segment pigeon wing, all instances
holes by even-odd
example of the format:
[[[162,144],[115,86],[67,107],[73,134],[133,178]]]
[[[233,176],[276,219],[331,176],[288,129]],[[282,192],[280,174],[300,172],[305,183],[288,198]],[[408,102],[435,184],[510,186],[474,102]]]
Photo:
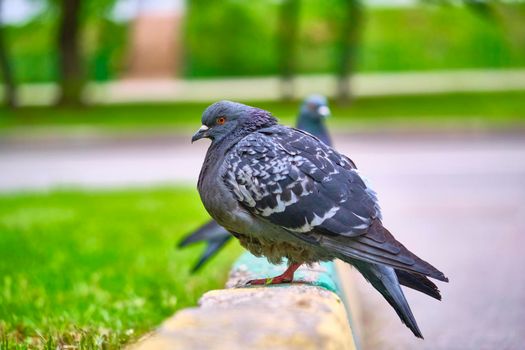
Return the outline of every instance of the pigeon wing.
[[[366,185],[359,175],[353,162],[319,141],[308,133],[295,129],[275,126],[249,135],[239,142],[226,159],[227,168],[224,174],[224,181],[239,201],[253,214],[293,232],[301,233],[320,232],[328,235],[357,236],[364,234],[374,219],[381,217],[375,194]]]
[[[369,188],[359,174],[353,162],[306,132],[281,126],[273,126],[245,136],[227,155],[224,181],[240,203],[255,216],[279,226],[296,236],[311,243],[320,245],[344,257],[382,264],[408,271],[427,275],[437,278],[444,277],[440,272],[410,252],[389,233],[381,224],[381,215],[375,192]]]

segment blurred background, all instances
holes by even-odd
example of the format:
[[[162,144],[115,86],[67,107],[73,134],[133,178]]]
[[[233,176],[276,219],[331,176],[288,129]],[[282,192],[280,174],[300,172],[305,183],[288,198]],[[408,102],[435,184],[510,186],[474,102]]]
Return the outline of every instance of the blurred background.
[[[363,348],[368,349],[519,349],[524,340],[525,300],[524,256],[519,249],[524,244],[525,180],[525,1],[442,0],[226,0],[0,0],[0,348],[116,348],[138,339],[179,308],[194,305],[204,291],[222,287],[232,263],[242,250],[233,242],[198,274],[189,273],[203,246],[180,250],[174,248],[181,237],[209,219],[194,188],[207,145],[206,141],[190,145],[191,134],[199,127],[202,110],[217,99],[231,99],[269,110],[285,124],[294,126],[301,99],[314,92],[328,96],[333,117],[326,120],[336,148],[351,157],[369,178],[380,197],[387,225],[405,245],[446,272],[452,283],[440,286],[445,299],[440,303],[406,292],[427,341],[413,339],[386,304],[362,279],[356,281],[362,306]]]

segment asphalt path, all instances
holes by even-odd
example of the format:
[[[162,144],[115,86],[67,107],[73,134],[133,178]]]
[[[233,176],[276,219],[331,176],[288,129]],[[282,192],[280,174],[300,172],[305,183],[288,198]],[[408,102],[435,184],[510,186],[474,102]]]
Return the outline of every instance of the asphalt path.
[[[443,301],[439,302],[416,292],[407,291],[407,297],[426,340],[420,340],[413,337],[382,298],[360,277],[356,281],[362,308],[363,344],[365,349],[521,349],[525,343],[525,175],[525,135],[521,134],[407,134],[341,135],[334,138],[338,149],[352,158],[377,192],[383,209],[384,223],[407,247],[442,270],[450,279],[450,284],[438,283],[443,295]],[[190,144],[189,136],[164,135],[155,139],[96,139],[61,142],[57,141],[12,142],[0,144],[0,192],[9,192],[31,189],[39,190],[57,187],[106,187],[186,183],[194,187],[207,145],[206,141]]]

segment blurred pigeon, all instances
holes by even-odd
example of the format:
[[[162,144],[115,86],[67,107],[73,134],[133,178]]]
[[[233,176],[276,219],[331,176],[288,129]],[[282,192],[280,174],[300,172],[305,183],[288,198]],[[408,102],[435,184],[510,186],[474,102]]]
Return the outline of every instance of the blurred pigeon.
[[[326,97],[321,95],[312,95],[305,99],[301,107],[297,122],[297,128],[306,131],[315,136],[326,144],[331,146],[331,140],[323,120],[330,115],[330,111]]]
[[[330,111],[326,97],[319,95],[311,95],[304,100],[301,106],[297,120],[297,128],[304,130],[312,134],[328,145],[331,145],[331,141],[324,123],[324,119],[330,115]],[[196,272],[210,259],[219,252],[222,247],[230,240],[232,236],[229,232],[212,220],[207,223],[195,231],[189,234],[179,243],[178,247],[184,247],[194,243],[205,241],[207,244],[206,249],[192,269],[192,272]]]
[[[400,286],[397,270],[401,273],[407,285],[436,297],[440,297],[438,289],[426,276],[448,282],[443,273],[405,248],[382,224],[380,208],[375,193],[362,179],[353,162],[310,134],[300,130],[279,125],[274,117],[266,111],[230,101],[220,101],[207,108],[202,117],[202,127],[192,136],[192,142],[204,138],[212,139],[199,176],[198,188],[203,204],[213,219],[239,239],[240,243],[254,255],[266,257],[270,263],[278,264],[286,257],[289,267],[283,274],[272,278],[251,280],[249,284],[275,284],[292,282],[294,273],[301,265],[338,258],[354,266],[383,296],[395,310],[402,321],[418,338],[422,335]]]

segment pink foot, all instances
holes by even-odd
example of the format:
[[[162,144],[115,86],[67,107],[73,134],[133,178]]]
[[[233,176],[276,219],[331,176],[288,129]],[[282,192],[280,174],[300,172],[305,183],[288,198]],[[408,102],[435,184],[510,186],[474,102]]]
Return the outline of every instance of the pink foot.
[[[278,276],[271,278],[267,278],[250,280],[246,285],[271,285],[275,284],[292,283],[295,271],[299,268],[301,264],[293,263],[295,264],[290,265],[284,273]]]

